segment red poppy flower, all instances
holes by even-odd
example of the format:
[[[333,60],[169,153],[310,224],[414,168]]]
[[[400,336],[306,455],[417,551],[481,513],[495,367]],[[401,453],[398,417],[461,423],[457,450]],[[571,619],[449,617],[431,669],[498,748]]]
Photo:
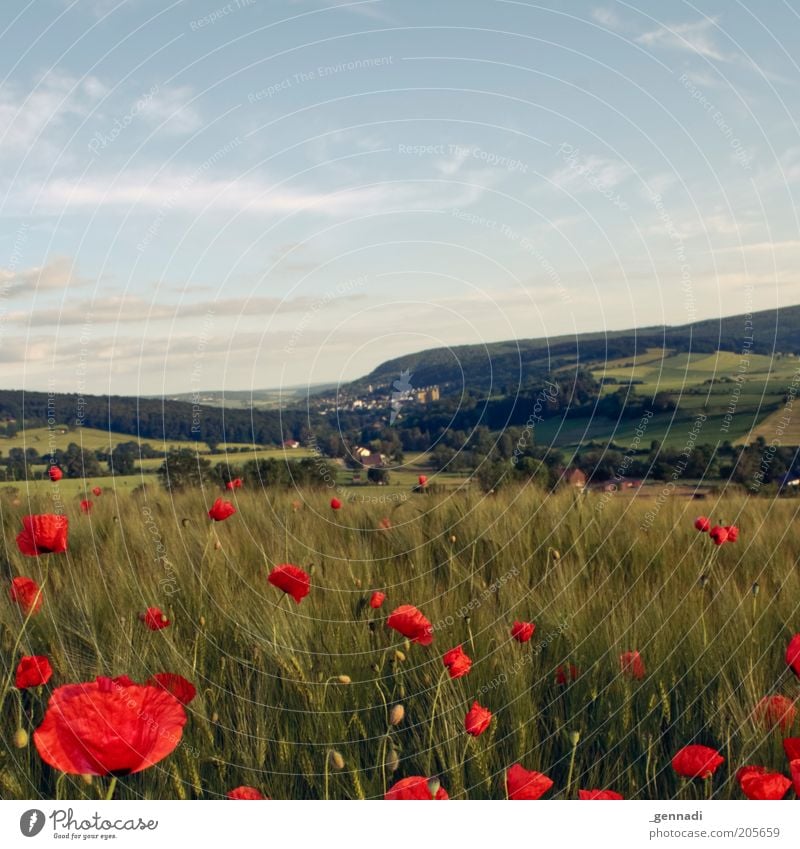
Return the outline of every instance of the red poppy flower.
[[[451,679],[456,679],[464,676],[469,672],[472,665],[472,660],[464,653],[461,644],[445,653],[442,659]]]
[[[369,606],[373,609],[377,609],[381,607],[386,599],[386,595],[382,592],[378,591],[374,591],[371,596],[369,602]]]
[[[83,512],[88,514],[94,506],[92,500],[82,500],[80,503],[80,507]]]
[[[310,592],[310,577],[305,571],[291,564],[279,564],[271,571],[268,577],[268,582],[292,597],[298,605]]]
[[[624,800],[624,797],[620,794],[612,790],[596,789],[584,790],[580,789],[578,792],[579,800]]]
[[[57,482],[63,478],[63,473],[61,469],[57,466],[51,466],[48,472],[49,477],[52,482]]]
[[[398,780],[385,794],[385,800],[448,800],[449,796],[444,788],[440,786],[438,780],[426,778],[422,776],[413,776]]]
[[[734,543],[738,540],[739,530],[737,526],[731,526],[726,526],[725,529],[727,533],[727,541],[733,543]]]
[[[243,487],[243,482],[241,478],[234,478],[236,479],[229,480],[226,484],[226,490],[232,490],[239,489]]]
[[[240,786],[226,793],[227,798],[233,800],[265,800],[269,797],[265,797],[258,789],[251,786]]]
[[[225,520],[237,512],[235,506],[230,502],[226,501],[221,498],[217,498],[208,513],[209,518],[217,522]]]
[[[421,645],[430,645],[433,640],[433,631],[431,623],[417,608],[411,605],[401,605],[392,612],[387,620],[387,625],[396,630],[405,637]]]
[[[423,487],[427,485],[428,479],[426,475],[419,475],[418,478],[418,482],[419,486]]]
[[[686,778],[707,778],[713,775],[720,765],[724,762],[724,758],[715,750],[707,746],[695,744],[684,746],[673,758],[671,764],[677,774]]]
[[[189,704],[196,697],[196,689],[192,683],[182,676],[177,674],[162,672],[154,675],[149,679],[147,683],[153,686],[160,686],[171,694],[184,706]]]
[[[383,517],[379,523],[379,528],[382,530],[387,530],[391,529],[392,525],[391,520],[387,517]]]
[[[125,675],[122,675],[111,678],[112,684],[119,686],[130,686],[136,684],[129,676]]]
[[[511,635],[513,639],[520,643],[528,642],[533,636],[535,629],[535,624],[530,622],[515,621],[511,629]]]
[[[800,759],[792,759],[789,764],[793,782],[794,790],[798,797],[800,797]]]
[[[49,659],[45,656],[24,656],[20,659],[15,676],[15,686],[19,689],[41,686],[47,683],[50,679],[53,673]]]
[[[334,510],[338,510],[342,508],[342,503],[339,499],[334,497],[330,501],[330,507]]]
[[[788,645],[786,652],[786,663],[799,678],[800,676],[800,633],[793,636]]]
[[[784,797],[792,783],[790,779],[780,773],[769,772],[764,767],[756,766],[745,766],[738,770],[736,777],[742,791],[747,798],[753,800],[779,800]]]
[[[622,673],[630,677],[637,679],[642,679],[646,673],[644,663],[638,651],[628,651],[620,654],[620,664]]]
[[[68,534],[68,518],[64,515],[46,514],[30,515],[22,517],[23,531],[17,535],[16,540],[19,549],[22,554],[28,556],[34,556],[55,553],[61,553],[67,550]]]
[[[542,773],[525,769],[521,764],[517,763],[510,767],[506,772],[506,787],[509,800],[537,800],[553,786],[553,782],[549,777]]]
[[[565,666],[559,665],[556,670],[555,681],[557,685],[565,686],[570,682],[576,680],[580,674],[579,668],[573,664],[569,664]]]
[[[783,741],[784,750],[788,761],[800,760],[800,737],[796,737],[794,738],[785,738]]]
[[[464,726],[467,733],[474,737],[478,737],[489,727],[492,717],[492,713],[486,708],[482,706],[475,700],[465,717]]]
[[[170,626],[170,621],[159,607],[153,606],[148,608],[144,613],[139,616],[140,620],[151,630],[156,631]]]
[[[728,540],[728,528],[716,525],[709,532],[712,539],[717,546],[721,545]]]
[[[180,741],[186,718],[184,708],[173,695],[160,688],[146,685],[117,683],[106,677],[98,677],[96,681],[62,686],[54,690],[42,723],[32,737],[42,759],[57,770],[70,774],[123,776],[138,772],[159,762],[173,751]]]
[[[703,533],[707,533],[711,530],[711,525],[710,521],[707,517],[703,516],[699,516],[694,522],[694,527],[699,531]]]
[[[39,586],[33,579],[26,577],[16,577],[12,579],[9,593],[12,601],[18,604],[24,614],[36,613],[40,610],[43,603],[43,594]]]
[[[783,733],[790,728],[794,722],[796,713],[794,704],[791,699],[781,695],[772,695],[761,698],[754,711],[754,717],[757,723],[764,726],[769,730],[778,725]]]

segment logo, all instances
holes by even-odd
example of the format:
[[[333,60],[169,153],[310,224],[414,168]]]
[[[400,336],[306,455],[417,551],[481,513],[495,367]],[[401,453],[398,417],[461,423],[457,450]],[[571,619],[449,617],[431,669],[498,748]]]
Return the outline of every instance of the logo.
[[[39,834],[42,830],[45,824],[45,815],[41,810],[35,809],[30,809],[22,814],[20,821],[20,829],[23,835],[29,837],[33,837]]]

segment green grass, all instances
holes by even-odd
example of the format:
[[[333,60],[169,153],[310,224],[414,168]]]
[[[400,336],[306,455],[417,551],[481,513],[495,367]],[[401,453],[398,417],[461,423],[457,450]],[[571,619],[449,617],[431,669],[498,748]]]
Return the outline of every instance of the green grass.
[[[575,798],[578,788],[604,787],[634,798],[742,798],[733,778],[738,767],[749,762],[786,772],[778,731],[769,733],[752,723],[752,707],[767,693],[798,697],[798,685],[782,659],[789,636],[800,629],[796,526],[799,502],[749,499],[733,494],[702,502],[702,512],[742,527],[739,542],[717,548],[691,527],[699,505],[687,499],[619,498],[565,491],[549,496],[529,488],[483,497],[478,494],[410,495],[387,505],[348,500],[336,514],[328,506],[329,493],[240,491],[236,496],[239,513],[210,528],[205,513],[217,490],[169,496],[156,490],[146,501],[102,496],[89,517],[69,501],[70,551],[38,560],[23,557],[13,544],[23,513],[52,510],[51,491],[32,493],[18,504],[1,497],[5,572],[45,580],[45,604],[24,633],[20,652],[49,655],[56,673],[47,689],[25,694],[23,724],[30,732],[41,722],[49,688],[103,674],[144,679],[156,671],[180,672],[198,686],[180,747],[153,768],[118,781],[116,798],[217,798],[239,784],[253,785],[274,798],[322,798],[353,798],[380,797],[393,781],[411,775],[438,775],[451,797],[502,798],[504,770],[515,762],[550,775],[555,784],[548,797]],[[0,715],[0,798],[99,798],[108,783],[59,777],[42,763],[33,744],[19,750],[9,744],[17,725],[16,698],[9,693]],[[714,745],[727,759],[709,786],[681,783],[668,764],[677,750],[691,741]],[[383,625],[386,614],[402,602],[416,604],[436,627],[433,646],[410,645]],[[312,573],[312,593],[297,606],[266,582],[270,566],[289,560]],[[6,671],[22,620],[4,590],[0,606],[0,634]],[[461,643],[475,662],[468,676],[456,681],[441,679],[441,653]],[[475,698],[495,713],[490,729],[476,740],[463,732],[464,713]],[[641,682],[620,676],[618,656],[627,649],[640,649],[648,671]],[[174,624],[151,633],[136,618],[149,605],[161,605]],[[509,639],[514,619],[536,621],[536,636],[524,646]],[[565,689],[554,682],[556,666],[569,662],[582,669],[577,681]],[[364,603],[374,588],[387,592],[385,609],[374,612]],[[405,720],[390,730],[387,711],[396,703],[405,705]],[[346,768],[325,774],[329,751],[341,752]],[[397,753],[397,771],[384,767],[388,751]],[[391,531],[376,530],[382,516],[391,515]],[[579,733],[570,780],[571,735]],[[157,555],[163,544],[170,572]]]

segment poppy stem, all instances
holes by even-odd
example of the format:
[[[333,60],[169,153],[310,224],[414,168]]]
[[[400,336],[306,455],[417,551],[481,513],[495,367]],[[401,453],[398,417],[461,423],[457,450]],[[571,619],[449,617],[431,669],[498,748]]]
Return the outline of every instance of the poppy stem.
[[[107,792],[104,798],[107,801],[111,800],[113,796],[117,783],[117,777],[113,775],[109,784]]]
[[[573,743],[570,758],[568,773],[566,784],[566,794],[567,798],[571,798],[571,791],[575,760],[578,743],[577,734],[573,738]]]
[[[28,623],[35,612],[43,594],[43,590],[49,576],[49,563],[48,568],[40,585],[36,595],[29,606],[28,611],[21,627],[10,655],[9,671],[0,694],[0,706],[4,702],[11,685],[14,674],[14,659],[16,655],[27,627]]]
[[[435,712],[439,699],[443,682],[449,673],[446,667],[442,672],[438,680],[429,718],[428,740],[427,744],[428,754],[428,774],[433,760],[433,737]]]

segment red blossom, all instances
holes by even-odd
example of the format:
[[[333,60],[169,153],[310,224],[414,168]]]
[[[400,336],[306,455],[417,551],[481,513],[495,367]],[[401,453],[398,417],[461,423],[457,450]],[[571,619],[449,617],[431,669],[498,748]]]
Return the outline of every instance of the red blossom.
[[[369,606],[373,609],[379,609],[383,604],[387,596],[382,592],[378,591],[374,591],[371,596],[369,602]]]
[[[181,675],[173,673],[162,672],[152,676],[147,683],[153,686],[160,686],[171,694],[184,706],[189,704],[196,697],[196,689],[193,684]]]
[[[467,733],[474,737],[477,737],[484,733],[491,723],[492,715],[491,711],[474,701],[464,720],[464,726]]]
[[[553,786],[553,781],[543,773],[525,769],[520,763],[511,766],[506,772],[506,787],[509,800],[537,800]]]
[[[124,776],[141,771],[159,762],[173,751],[180,741],[186,718],[184,708],[175,697],[161,688],[131,683],[116,682],[106,677],[99,677],[93,682],[67,685],[54,689],[42,723],[33,735],[35,746],[44,761],[61,772],[78,775],[105,775]]]
[[[298,605],[310,592],[310,577],[304,570],[291,564],[281,564],[272,569],[268,577],[268,582],[292,597]]]
[[[515,621],[511,629],[511,635],[513,639],[520,643],[526,643],[531,639],[535,631],[535,624],[531,622],[519,621]]]
[[[792,784],[791,780],[780,773],[769,772],[762,766],[745,766],[738,770],[736,777],[742,791],[747,798],[753,800],[779,800],[783,798]]]
[[[642,679],[646,673],[645,666],[640,654],[637,650],[624,652],[620,656],[620,666],[623,674],[636,679]]]
[[[42,686],[48,682],[52,676],[53,672],[49,659],[45,656],[23,656],[20,660],[15,675],[15,686],[19,689]]]
[[[754,710],[754,718],[757,723],[764,726],[769,731],[777,725],[783,733],[793,725],[796,713],[793,701],[785,696],[776,694],[771,696],[766,696],[759,701]]]
[[[63,472],[59,467],[54,465],[55,466],[51,466],[48,472],[49,477],[52,482],[57,482],[63,478]]]
[[[706,516],[700,516],[695,519],[694,523],[694,527],[699,531],[703,533],[708,533],[711,528],[711,522]]]
[[[257,788],[250,786],[243,785],[229,791],[226,795],[228,799],[235,800],[265,800],[269,797],[264,796]]]
[[[579,796],[579,800],[622,800],[625,798],[622,795],[614,791],[605,789],[595,789],[585,790],[579,789],[578,794]]]
[[[140,614],[139,618],[150,630],[155,631],[168,627],[170,625],[170,621],[160,608],[155,606],[150,606],[144,613]]]
[[[330,507],[334,510],[338,510],[342,508],[342,503],[339,499],[334,497],[330,501]]]
[[[28,556],[34,556],[55,553],[62,553],[67,550],[68,538],[68,519],[65,515],[53,514],[41,514],[22,517],[23,531],[17,535],[16,540],[19,549],[22,554]]]
[[[575,665],[570,663],[564,666],[560,665],[556,668],[555,680],[556,684],[564,686],[578,678],[580,674],[579,668]]]
[[[236,509],[232,503],[221,498],[217,498],[208,513],[209,518],[216,522],[223,521],[236,513]]]
[[[387,625],[400,633],[405,637],[421,645],[430,645],[433,640],[433,630],[430,621],[415,607],[411,605],[401,605],[392,612],[387,620]]]
[[[44,600],[42,591],[37,583],[31,578],[20,576],[12,579],[9,594],[12,602],[17,603],[24,614],[36,613],[40,610]]]
[[[793,635],[788,644],[785,657],[787,665],[791,668],[795,675],[800,676],[800,633]]]
[[[464,653],[461,644],[445,653],[442,659],[451,679],[456,679],[464,676],[469,672],[472,665],[472,660]]]
[[[440,786],[437,779],[428,779],[422,776],[410,776],[395,783],[385,794],[385,800],[448,800],[449,796],[444,788]]]
[[[724,762],[724,758],[716,750],[704,745],[692,744],[684,747],[672,758],[671,765],[677,774],[686,778],[707,778],[713,775],[720,765]]]

